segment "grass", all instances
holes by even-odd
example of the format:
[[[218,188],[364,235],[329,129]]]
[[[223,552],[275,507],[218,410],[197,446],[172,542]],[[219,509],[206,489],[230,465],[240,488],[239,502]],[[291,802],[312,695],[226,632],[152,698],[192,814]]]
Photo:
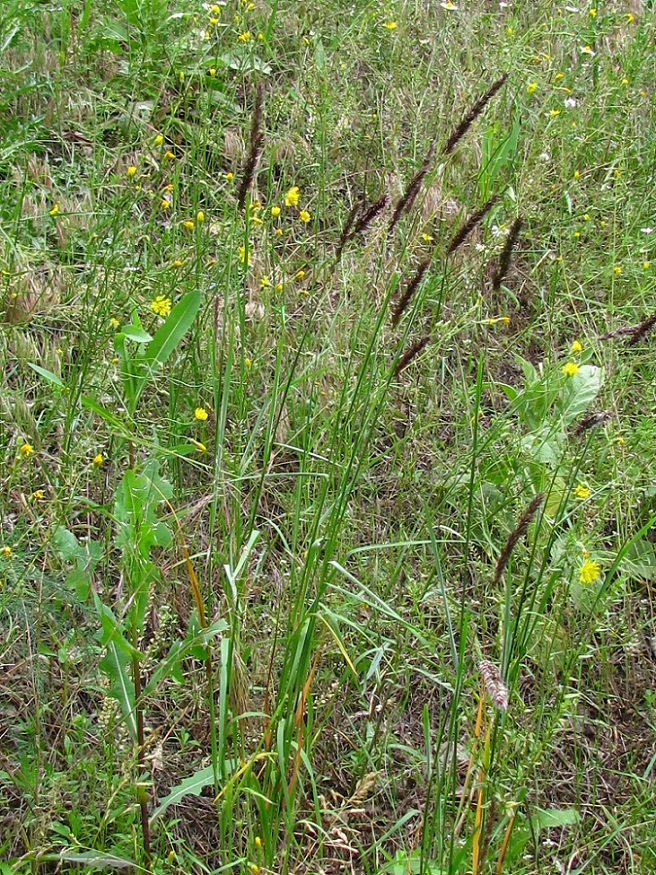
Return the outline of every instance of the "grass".
[[[549,4],[343,3],[122,1],[111,5],[10,1],[0,11],[0,184],[2,491],[0,522],[0,865],[3,873],[118,868],[158,872],[538,873],[652,873],[654,788],[654,481],[653,253],[654,19],[649,5],[609,3],[555,11]]]

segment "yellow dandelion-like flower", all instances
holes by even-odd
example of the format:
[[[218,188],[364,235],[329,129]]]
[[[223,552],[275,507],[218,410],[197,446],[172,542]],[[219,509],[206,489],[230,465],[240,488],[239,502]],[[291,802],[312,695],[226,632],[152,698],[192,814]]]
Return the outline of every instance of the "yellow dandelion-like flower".
[[[311,214],[306,210],[301,210],[299,213],[299,217],[303,222],[307,224],[311,221]]]
[[[45,498],[45,493],[43,489],[36,489],[32,494],[32,499],[36,501],[43,501]]]
[[[210,67],[208,72],[209,72],[210,77],[215,77],[216,73],[216,68],[214,67]]]
[[[275,236],[279,237],[283,236],[283,232],[284,233],[282,228],[277,228],[275,231]]]
[[[49,215],[53,217],[57,215],[59,213],[60,209],[59,204],[55,203],[51,209],[49,211]]]
[[[299,190],[298,186],[294,186],[289,189],[285,196],[285,204],[287,207],[294,206],[298,205],[299,201]]]
[[[260,875],[260,870],[259,866],[255,863],[249,863],[248,865],[253,875]]]
[[[131,165],[127,167],[126,172],[126,176],[129,178],[133,178],[136,174],[137,170],[136,166],[132,165]]]
[[[234,179],[234,174],[230,171],[225,174],[225,178],[227,182],[232,182]]]
[[[549,115],[552,119],[556,117],[560,114],[560,110],[558,109],[554,109],[550,110]]]
[[[567,362],[561,369],[564,374],[568,377],[572,377],[579,372],[579,367],[576,363],[572,362]]]
[[[587,54],[591,56],[593,56],[596,54],[590,45],[585,45],[581,50],[582,53]]]
[[[170,201],[165,198],[163,198],[160,202],[160,207],[162,210],[166,210],[170,208],[171,204],[170,205]]]
[[[205,220],[205,215],[203,211],[201,210],[197,211],[196,220],[199,224],[202,224]]]
[[[210,7],[210,11],[215,15],[219,15],[220,13],[220,8],[218,4],[212,4]]]
[[[162,156],[163,160],[167,160],[168,161],[176,159],[174,153],[170,150],[166,150]]]
[[[245,265],[246,263],[246,249],[245,245],[240,246],[238,251],[239,257],[240,262]],[[250,250],[248,256],[248,265],[250,265],[252,260]]]
[[[625,16],[628,25],[634,21],[634,15],[630,13],[626,13]]]
[[[261,288],[265,288],[270,286],[270,282],[267,276],[263,275],[260,279],[260,286]]]
[[[93,457],[92,462],[94,466],[99,467],[104,463],[104,458],[102,454],[103,453],[98,453]]]
[[[623,77],[621,81],[621,84],[625,86],[629,84],[629,82],[628,78],[624,77]]]
[[[280,282],[276,284],[275,289],[276,292],[282,292],[284,287],[282,282]]]
[[[391,31],[395,30],[398,26],[396,21],[390,20],[387,21],[382,25],[387,29]]]
[[[161,145],[164,141],[164,138],[162,134],[157,134],[154,139],[154,145],[157,146]]]
[[[600,569],[600,565],[595,561],[586,558],[583,564],[579,569],[579,579],[582,584],[589,584],[594,582],[599,577]]]
[[[208,417],[208,413],[205,408],[201,407],[197,407],[194,411],[194,416],[197,421],[207,421]]]
[[[306,275],[306,273],[304,269],[299,269],[296,273],[294,277],[297,280],[302,280]]]
[[[192,437],[191,442],[196,448],[200,453],[205,453],[207,450],[206,446],[202,443],[198,441],[196,441]]]
[[[172,262],[172,267],[176,268],[180,268],[181,267],[183,263],[181,260],[177,259]]]
[[[26,458],[33,454],[34,448],[29,442],[25,442],[20,446],[19,451],[22,456]]]
[[[596,17],[597,13],[597,9],[594,7],[592,7],[589,11],[589,17],[593,17],[592,18]]]
[[[613,270],[616,275],[620,275],[622,273],[622,269],[621,265],[616,265],[618,264],[614,265]]]
[[[650,267],[650,262],[648,261],[644,261],[643,264],[643,268],[644,270],[648,270]]]
[[[272,206],[271,209],[271,214],[273,218],[277,218],[280,214],[282,209],[278,206]]]
[[[554,81],[558,81],[564,78],[564,73],[563,73],[559,71],[559,72],[556,73],[554,77]]]
[[[576,354],[581,352],[583,348],[582,345],[579,340],[574,340],[572,344],[571,343],[570,351],[572,354]]]
[[[427,243],[433,242],[433,237],[429,234],[425,232],[421,235],[422,240]]]
[[[109,321],[110,326],[114,328],[119,328],[120,324],[119,320],[114,317],[111,317]]]
[[[163,318],[169,315],[172,307],[172,300],[167,296],[162,294],[159,295],[151,302],[150,307],[151,311]]]
[[[195,225],[193,221],[191,220],[186,220],[182,222],[182,223],[185,228],[190,231],[194,230]]]
[[[583,500],[589,497],[590,493],[590,489],[582,484],[577,484],[573,491],[576,498]]]
[[[241,42],[246,42],[250,40],[251,38],[251,34],[250,30],[246,30],[238,35],[238,40]]]
[[[10,546],[5,545],[1,548],[0,549],[0,553],[3,557],[8,558],[11,554],[12,551]]]
[[[573,177],[576,181],[577,180],[580,178],[580,172],[578,169],[574,171]]]
[[[244,366],[248,369],[250,369],[252,363],[250,358],[246,357],[244,359]]]
[[[209,25],[214,26],[217,24],[218,24],[219,19],[216,17],[210,17],[209,20]]]
[[[527,93],[531,94],[535,92],[536,91],[538,86],[536,81],[534,81],[527,84]]]
[[[184,81],[185,75],[184,71],[180,71],[178,75],[179,81],[182,82]]]

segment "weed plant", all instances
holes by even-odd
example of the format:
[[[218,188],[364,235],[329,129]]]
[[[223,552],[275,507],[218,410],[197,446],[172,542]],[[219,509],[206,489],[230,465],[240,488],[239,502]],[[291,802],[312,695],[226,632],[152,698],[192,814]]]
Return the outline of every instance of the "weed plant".
[[[0,634],[0,869],[3,875],[119,869],[158,873],[540,873],[652,873],[656,868],[653,837],[656,703],[654,364],[654,19],[649,2],[584,4],[425,2],[119,0],[112,4],[6,0],[0,11],[0,359]]]

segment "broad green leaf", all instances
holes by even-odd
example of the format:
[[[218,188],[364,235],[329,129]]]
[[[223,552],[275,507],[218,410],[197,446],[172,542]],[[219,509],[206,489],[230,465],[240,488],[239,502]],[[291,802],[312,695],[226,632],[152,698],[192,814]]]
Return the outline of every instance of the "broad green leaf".
[[[198,796],[205,787],[214,783],[214,769],[211,765],[198,771],[173,788],[151,815],[150,822],[152,824],[172,805],[177,804],[187,795],[191,795]]]
[[[108,643],[105,657],[99,663],[100,669],[106,673],[110,680],[110,686],[109,695],[119,702],[129,733],[133,741],[137,742],[137,731],[135,709],[135,688],[129,673],[130,659],[122,648],[118,647],[116,642],[113,638]]]
[[[152,335],[151,335],[142,328],[131,325],[127,325],[123,327],[122,332],[128,339],[138,343],[150,343],[153,339]]]
[[[598,394],[602,386],[604,378],[604,369],[591,365],[582,365],[576,374],[567,378],[563,390],[562,399],[559,406],[564,422],[568,424],[580,418],[586,411]]]
[[[580,813],[574,809],[551,809],[545,810],[539,809],[535,815],[534,820],[537,825],[546,828],[557,827],[577,824],[580,820]]]
[[[48,370],[32,362],[28,362],[29,367],[45,379],[61,388],[66,388],[59,376]]]

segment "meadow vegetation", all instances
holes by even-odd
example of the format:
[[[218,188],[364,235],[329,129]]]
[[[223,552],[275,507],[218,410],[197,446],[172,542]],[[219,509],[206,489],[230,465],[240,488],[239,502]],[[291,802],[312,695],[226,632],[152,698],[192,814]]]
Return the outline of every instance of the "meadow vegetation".
[[[4,0],[0,9],[0,298],[0,874],[117,869],[159,873],[572,873],[654,873],[656,798],[656,372],[651,329],[656,325],[655,20],[650,4],[631,0],[592,3],[293,0],[115,0]]]

